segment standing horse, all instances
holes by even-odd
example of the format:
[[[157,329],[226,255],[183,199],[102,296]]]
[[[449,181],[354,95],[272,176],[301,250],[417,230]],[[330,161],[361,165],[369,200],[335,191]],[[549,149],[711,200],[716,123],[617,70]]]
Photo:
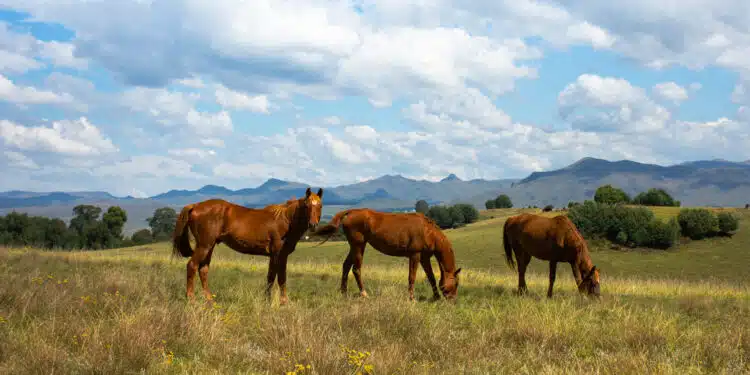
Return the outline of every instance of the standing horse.
[[[600,297],[599,272],[591,260],[586,242],[575,226],[567,216],[561,215],[551,218],[532,214],[524,213],[508,218],[504,225],[503,241],[507,263],[512,270],[515,266],[513,256],[514,251],[518,264],[518,272],[519,278],[518,287],[519,293],[525,293],[527,289],[525,279],[526,269],[531,260],[532,256],[550,262],[548,291],[547,296],[551,299],[556,274],[557,262],[563,262],[570,263],[579,292]]]
[[[314,234],[328,237],[319,244],[326,242],[342,226],[351,250],[344,262],[341,283],[341,292],[346,294],[348,273],[352,269],[362,297],[367,296],[361,276],[364,251],[368,243],[383,254],[409,258],[409,298],[414,301],[414,288],[417,266],[421,265],[432,287],[434,300],[440,300],[440,296],[430,260],[433,254],[436,258],[441,272],[440,289],[445,297],[450,300],[455,299],[459,283],[458,276],[461,269],[456,269],[455,258],[452,245],[435,223],[420,213],[383,213],[366,208],[344,210],[336,214],[328,225],[322,227]]]
[[[313,194],[308,186],[304,198],[290,200],[285,203],[266,206],[262,209],[251,209],[219,199],[212,199],[184,206],[178,218],[173,236],[173,253],[190,259],[187,264],[187,298],[194,300],[194,276],[198,270],[204,294],[208,301],[212,299],[207,283],[209,266],[215,245],[223,242],[235,251],[246,254],[268,256],[270,260],[268,269],[266,294],[270,297],[274,281],[277,276],[280,293],[280,304],[286,304],[288,300],[286,293],[286,273],[288,256],[294,251],[299,240],[308,229],[314,230],[319,223],[321,214],[323,189],[319,189],[318,194]],[[197,243],[194,251],[191,247],[188,232],[192,232]]]

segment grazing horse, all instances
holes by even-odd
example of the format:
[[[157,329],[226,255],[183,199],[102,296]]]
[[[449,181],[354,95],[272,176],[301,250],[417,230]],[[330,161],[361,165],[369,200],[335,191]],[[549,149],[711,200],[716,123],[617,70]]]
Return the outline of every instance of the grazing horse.
[[[187,264],[187,298],[194,300],[193,286],[195,273],[199,272],[204,295],[210,301],[212,297],[207,285],[209,265],[215,245],[223,242],[235,251],[246,254],[268,256],[270,260],[268,269],[266,294],[270,297],[274,281],[277,276],[280,293],[280,304],[286,304],[288,300],[286,293],[286,273],[288,256],[294,251],[299,240],[308,229],[314,230],[319,223],[321,214],[323,189],[319,189],[318,194],[313,194],[308,186],[304,198],[289,200],[285,203],[266,206],[261,209],[251,209],[219,199],[211,199],[197,203],[186,205],[180,212],[173,235],[173,253],[190,259]],[[196,242],[195,251],[191,247],[188,232],[192,232]]]
[[[434,255],[437,259],[441,274],[440,289],[447,299],[452,300],[456,298],[459,280],[458,275],[461,269],[456,269],[455,258],[451,243],[433,221],[419,213],[384,213],[365,208],[344,210],[336,214],[328,225],[322,227],[314,234],[328,237],[318,245],[325,242],[342,227],[351,249],[343,264],[343,270],[341,282],[341,292],[346,294],[348,273],[352,269],[362,297],[367,296],[362,279],[362,264],[365,247],[368,243],[383,254],[409,258],[409,299],[414,301],[414,288],[417,266],[421,265],[433,289],[433,300],[441,299],[432,268],[430,258]]]
[[[556,274],[557,262],[563,262],[570,263],[579,292],[600,297],[599,270],[592,263],[589,253],[587,244],[575,226],[567,216],[562,215],[551,218],[532,214],[524,213],[508,218],[504,225],[503,240],[507,263],[512,270],[515,266],[513,256],[514,251],[518,264],[518,291],[523,294],[527,291],[525,276],[526,269],[531,260],[532,256],[550,262],[548,291],[547,296],[551,299]]]

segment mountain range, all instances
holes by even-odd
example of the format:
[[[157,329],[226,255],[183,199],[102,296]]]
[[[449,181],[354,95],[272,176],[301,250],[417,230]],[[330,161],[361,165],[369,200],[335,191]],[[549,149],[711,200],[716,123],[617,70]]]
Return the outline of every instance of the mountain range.
[[[640,163],[628,160],[610,161],[593,158],[584,158],[568,166],[557,170],[532,173],[524,179],[487,180],[483,179],[463,180],[452,174],[437,182],[410,179],[399,175],[387,175],[368,181],[333,187],[324,187],[324,217],[329,217],[339,210],[349,207],[369,207],[383,211],[412,210],[417,200],[424,199],[431,205],[438,204],[470,203],[484,209],[484,201],[506,193],[516,206],[566,205],[570,201],[581,201],[592,198],[597,187],[607,183],[621,188],[632,196],[653,187],[665,189],[685,206],[741,206],[750,201],[750,162],[736,162],[721,160],[696,161],[667,166]],[[73,207],[79,204],[95,204],[105,209],[111,205],[118,205],[128,212],[127,233],[147,226],[145,219],[158,207],[169,206],[179,210],[183,205],[211,198],[220,198],[250,207],[260,207],[303,195],[308,184],[271,178],[257,187],[232,190],[222,186],[207,185],[197,190],[173,190],[147,198],[116,197],[106,192],[44,192],[14,191],[0,192],[0,214],[15,211],[70,220]]]

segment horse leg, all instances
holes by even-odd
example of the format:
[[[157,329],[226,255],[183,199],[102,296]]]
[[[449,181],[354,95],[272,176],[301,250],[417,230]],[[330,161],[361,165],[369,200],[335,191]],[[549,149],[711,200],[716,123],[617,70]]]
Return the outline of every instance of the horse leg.
[[[199,265],[199,276],[201,281],[203,292],[205,297],[209,302],[213,300],[212,295],[208,287],[208,273],[213,251],[215,246],[212,246],[208,251],[204,259]]]
[[[268,268],[267,279],[266,296],[270,301],[271,295],[271,291],[274,284],[275,278],[276,280],[277,271],[276,267],[278,255],[272,252],[269,257],[269,264]]]
[[[194,290],[195,276],[199,269],[200,265],[202,265],[211,247],[198,243],[193,254],[187,264],[186,271],[187,275],[186,294],[188,300],[193,301],[195,298]]]
[[[433,300],[438,300],[441,298],[432,267],[429,255],[423,253],[420,260],[422,267],[431,286],[433,291]]]
[[[409,269],[408,282],[409,300],[415,300],[414,293],[414,285],[416,277],[416,273],[419,262],[420,255],[421,254],[417,253],[409,257]]]
[[[570,262],[574,278],[576,282],[576,287],[577,287],[581,284],[582,280],[582,276],[580,271],[576,263],[577,262]]]
[[[555,282],[557,263],[556,261],[550,261],[549,278],[549,283],[547,295],[548,298],[552,298],[553,288],[554,282]]]
[[[287,304],[288,300],[286,289],[286,273],[288,257],[289,253],[283,252],[279,257],[278,261],[277,276],[277,280],[279,287],[280,292],[279,303],[281,305]]]
[[[525,277],[526,270],[529,263],[531,259],[531,255],[523,251],[517,251],[516,254],[518,269],[519,280],[518,285],[518,290],[519,294],[525,294],[527,291],[527,287]]]
[[[364,251],[367,243],[362,243],[360,244],[352,245],[352,249],[354,252],[354,262],[352,271],[354,275],[359,288],[361,297],[368,297],[367,293],[365,290],[361,275],[362,269]]]
[[[352,267],[354,262],[355,252],[353,248],[352,248],[346,258],[343,264],[342,271],[342,276],[341,281],[340,290],[342,294],[346,294],[347,290],[348,279],[348,275]]]

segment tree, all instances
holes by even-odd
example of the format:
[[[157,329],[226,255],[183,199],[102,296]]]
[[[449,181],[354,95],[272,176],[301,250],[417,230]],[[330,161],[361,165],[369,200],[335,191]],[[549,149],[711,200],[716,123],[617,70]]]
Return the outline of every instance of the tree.
[[[490,199],[486,201],[485,204],[486,209],[495,209],[496,207],[496,203],[494,199]]]
[[[74,217],[70,220],[70,228],[76,231],[80,235],[82,235],[87,227],[93,225],[98,219],[101,212],[101,208],[96,206],[90,205],[76,205],[73,210]]]
[[[420,200],[416,202],[415,208],[416,212],[418,212],[426,215],[429,211],[429,207],[428,203],[424,200]]]
[[[613,185],[608,184],[598,187],[595,193],[594,201],[598,203],[612,204],[625,203],[630,203],[630,197],[621,189],[611,186]]]
[[[124,226],[127,221],[127,214],[125,210],[118,206],[111,206],[103,216],[102,220],[106,227],[111,238],[110,243],[115,243],[122,240],[122,233]]]
[[[162,207],[155,210],[153,216],[147,219],[147,222],[151,229],[152,236],[158,240],[169,238],[173,233],[177,218],[177,213],[172,207]]]
[[[663,189],[652,188],[647,191],[640,193],[633,199],[633,203],[641,205],[652,206],[679,206],[680,202],[673,199],[674,198]]]
[[[460,203],[453,206],[456,210],[460,211],[463,217],[464,221],[463,223],[468,224],[475,222],[479,219],[479,213],[477,209],[473,205],[464,203]]]
[[[137,231],[131,236],[131,240],[134,245],[141,245],[145,244],[150,243],[152,242],[153,238],[151,231],[148,229],[142,229]]]
[[[495,207],[498,208],[512,208],[513,206],[512,202],[508,195],[504,194],[500,194],[495,200]]]
[[[437,225],[442,229],[451,228],[453,224],[453,220],[450,212],[448,208],[444,206],[434,206],[430,207],[427,215],[430,219],[434,220]]]

